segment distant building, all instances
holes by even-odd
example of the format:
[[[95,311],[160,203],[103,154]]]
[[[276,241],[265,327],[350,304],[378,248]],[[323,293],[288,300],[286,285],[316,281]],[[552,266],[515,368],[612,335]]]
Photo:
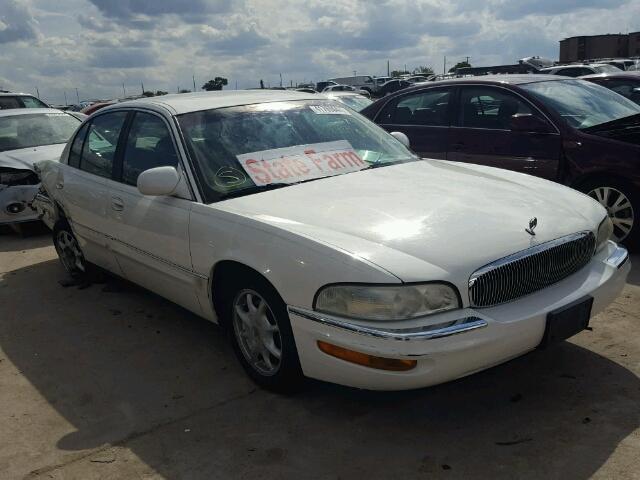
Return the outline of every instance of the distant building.
[[[567,38],[560,41],[560,62],[564,63],[599,58],[607,58],[640,56],[640,32],[625,34],[610,34],[587,36],[579,36]]]

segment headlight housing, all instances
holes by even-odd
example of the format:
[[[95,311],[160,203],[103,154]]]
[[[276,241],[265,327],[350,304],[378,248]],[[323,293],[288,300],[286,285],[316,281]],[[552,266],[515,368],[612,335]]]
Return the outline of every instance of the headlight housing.
[[[344,317],[377,321],[389,321],[410,319],[448,310],[456,309],[461,307],[460,297],[455,287],[446,283],[427,283],[423,284],[387,285],[348,285],[342,284],[323,287],[317,294],[313,307],[318,311]]]
[[[613,225],[611,220],[608,214],[602,221],[599,226],[598,229],[596,248],[596,251],[600,251],[613,234]]]

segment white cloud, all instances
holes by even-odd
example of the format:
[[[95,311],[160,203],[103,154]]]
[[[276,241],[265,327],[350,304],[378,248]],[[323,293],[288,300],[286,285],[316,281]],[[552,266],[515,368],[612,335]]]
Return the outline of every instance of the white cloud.
[[[124,81],[128,91],[138,91],[142,81],[146,88],[174,91],[178,88],[193,88],[192,74],[196,76],[197,88],[213,76],[226,76],[232,89],[238,81],[238,88],[256,87],[260,79],[271,85],[278,84],[281,72],[285,83],[320,80],[357,71],[362,73],[385,74],[387,59],[393,68],[430,65],[441,72],[443,56],[454,63],[469,55],[475,65],[513,62],[524,56],[537,54],[553,58],[558,57],[558,41],[567,36],[640,30],[640,2],[624,0],[486,0],[368,0],[194,0],[187,2],[174,0],[0,0],[0,69],[5,87],[31,91],[37,86],[46,101],[59,102],[77,86],[83,98],[119,96]]]

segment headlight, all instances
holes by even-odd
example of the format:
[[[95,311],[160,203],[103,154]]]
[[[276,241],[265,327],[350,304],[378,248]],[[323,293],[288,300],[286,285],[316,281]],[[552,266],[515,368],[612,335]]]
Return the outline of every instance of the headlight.
[[[445,283],[430,283],[414,285],[331,285],[323,288],[317,293],[314,308],[318,311],[341,316],[367,320],[400,320],[414,318],[461,307],[457,289]]]
[[[607,215],[600,224],[598,228],[597,241],[596,252],[602,249],[613,233],[613,225],[611,220],[609,216]]]

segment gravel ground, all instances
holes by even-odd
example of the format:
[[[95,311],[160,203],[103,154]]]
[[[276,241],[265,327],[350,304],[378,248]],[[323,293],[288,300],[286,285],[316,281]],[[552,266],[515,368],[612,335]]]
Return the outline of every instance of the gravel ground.
[[[60,285],[64,276],[47,233],[22,238],[12,233],[0,235],[0,479],[276,479],[386,479],[455,478],[638,479],[640,474],[640,268],[634,268],[622,296],[603,313],[591,320],[593,328],[550,350],[538,351],[484,372],[448,384],[412,392],[371,393],[311,381],[304,393],[284,398],[258,389],[246,378],[217,327],[148,292],[116,279],[86,287]]]

